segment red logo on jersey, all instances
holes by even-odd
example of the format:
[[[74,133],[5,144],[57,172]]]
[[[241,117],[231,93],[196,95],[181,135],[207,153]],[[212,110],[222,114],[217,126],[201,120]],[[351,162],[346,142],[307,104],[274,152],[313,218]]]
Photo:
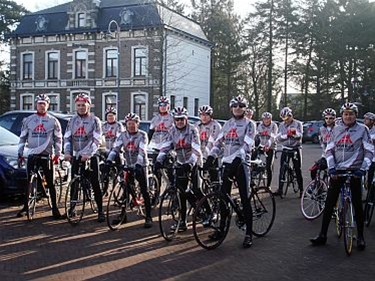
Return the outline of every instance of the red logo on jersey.
[[[46,131],[46,129],[45,129],[43,124],[42,123],[38,125],[34,128],[34,132],[37,133],[45,133]]]
[[[115,134],[113,134],[112,130],[110,130],[105,134],[106,138],[114,138],[115,136]]]
[[[264,131],[259,134],[262,136],[269,136],[269,135],[268,131]]]
[[[353,144],[352,139],[351,141],[350,135],[346,135],[344,136],[339,140],[337,144]]]
[[[179,140],[176,144],[176,149],[180,148],[184,148],[186,145],[186,143],[184,139],[179,139]]]
[[[161,123],[156,127],[156,131],[167,131],[167,129],[163,121],[162,123]]]
[[[82,127],[80,127],[75,131],[74,136],[81,136],[79,137],[83,136],[86,136],[87,134],[83,125]]]
[[[238,128],[231,128],[233,129],[229,129],[231,130],[227,133],[226,138],[233,138],[231,139],[235,138],[238,138],[237,129]]]
[[[208,135],[206,131],[202,131],[200,134],[200,140],[204,141],[207,140],[208,140]]]
[[[127,144],[126,149],[128,151],[135,151],[136,149],[134,141],[131,141]]]

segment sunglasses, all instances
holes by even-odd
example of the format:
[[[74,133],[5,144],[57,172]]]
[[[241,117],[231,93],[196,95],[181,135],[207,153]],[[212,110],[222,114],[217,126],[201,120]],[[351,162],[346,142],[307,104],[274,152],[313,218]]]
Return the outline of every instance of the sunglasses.
[[[336,118],[332,117],[325,117],[325,120],[334,120]]]
[[[185,118],[175,118],[176,123],[177,122],[185,120]]]
[[[159,103],[160,108],[161,107],[165,107],[169,105],[166,103]]]
[[[243,104],[236,104],[231,106],[233,107],[231,108],[238,108],[236,107],[244,108],[247,106]]]

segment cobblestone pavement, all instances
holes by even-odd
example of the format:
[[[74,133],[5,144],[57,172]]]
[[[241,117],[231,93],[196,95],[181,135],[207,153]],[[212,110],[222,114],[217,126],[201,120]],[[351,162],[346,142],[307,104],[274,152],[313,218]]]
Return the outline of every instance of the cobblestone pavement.
[[[329,231],[328,244],[324,247],[315,248],[311,246],[308,239],[318,233],[321,220],[307,221],[301,215],[297,195],[289,193],[285,199],[277,199],[277,213],[274,225],[267,237],[253,239],[255,244],[249,249],[242,249],[243,234],[236,227],[232,227],[227,238],[219,248],[211,251],[204,250],[197,245],[190,231],[180,235],[178,239],[169,243],[160,236],[156,216],[153,229],[142,229],[143,221],[139,220],[131,221],[118,231],[110,231],[105,224],[97,223],[94,215],[88,216],[78,227],[72,227],[65,221],[52,221],[46,207],[37,209],[38,215],[35,221],[29,222],[24,218],[15,218],[19,205],[10,200],[0,202],[0,280],[170,280],[350,280],[366,280],[375,276],[375,269],[373,259],[375,255],[375,223],[366,230],[367,249],[363,252],[358,252],[355,247],[351,256],[347,257],[344,250],[343,241],[336,238],[332,224]],[[315,158],[319,158],[320,150],[317,145],[304,145],[303,169],[306,184],[308,180],[308,168]],[[278,158],[275,167],[275,179],[277,179]]]

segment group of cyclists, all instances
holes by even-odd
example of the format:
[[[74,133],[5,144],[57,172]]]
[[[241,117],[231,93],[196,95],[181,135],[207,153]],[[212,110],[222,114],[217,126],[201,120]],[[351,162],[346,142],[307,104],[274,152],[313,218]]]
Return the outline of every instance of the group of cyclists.
[[[139,130],[140,118],[136,113],[128,113],[124,119],[125,128],[117,118],[116,108],[108,107],[105,114],[106,120],[102,125],[99,118],[90,113],[91,99],[86,93],[79,93],[75,99],[76,113],[69,122],[63,137],[59,121],[48,113],[50,101],[48,96],[43,94],[36,96],[36,113],[30,116],[23,121],[18,152],[20,161],[23,160],[25,144],[29,148],[27,166],[28,175],[34,161],[41,161],[50,192],[53,219],[63,218],[58,209],[53,178],[53,164],[58,162],[64,146],[64,160],[72,163],[72,175],[78,169],[78,161],[90,161],[90,179],[98,209],[98,222],[105,222],[105,216],[103,210],[103,190],[100,183],[99,148],[104,137],[105,143],[105,166],[125,164],[134,168],[136,180],[139,184],[145,207],[145,218],[144,227],[149,228],[153,226],[151,202],[148,190],[149,157],[148,152],[151,146],[155,154],[152,158],[152,171],[161,182],[161,170],[165,167],[170,155],[174,154],[174,163],[179,167],[174,175],[168,173],[169,181],[175,175],[176,185],[183,190],[188,189],[189,181],[196,199],[190,198],[189,193],[181,193],[181,220],[179,231],[187,231],[187,202],[193,205],[204,196],[199,184],[198,169],[208,170],[211,180],[216,180],[218,175],[212,167],[223,167],[221,190],[230,195],[232,184],[232,177],[236,180],[244,212],[246,229],[242,247],[249,248],[252,244],[252,209],[249,199],[251,179],[251,160],[260,149],[266,156],[267,188],[271,186],[274,160],[277,144],[282,146],[281,162],[285,161],[290,150],[296,153],[293,164],[301,197],[303,190],[303,181],[301,168],[303,127],[301,122],[294,118],[292,110],[287,106],[280,111],[281,122],[279,126],[272,120],[272,113],[264,112],[258,126],[252,119],[252,111],[245,96],[239,95],[230,100],[229,106],[232,117],[222,126],[213,117],[213,108],[206,104],[199,108],[200,121],[190,125],[186,108],[179,106],[170,111],[170,100],[164,96],[158,98],[158,112],[151,121],[149,132]],[[375,138],[375,115],[369,112],[365,116],[365,126],[355,121],[359,110],[353,103],[345,103],[341,108],[342,119],[337,120],[335,111],[329,108],[323,112],[325,123],[320,130],[320,137],[324,153],[322,158],[317,163],[323,168],[328,168],[331,179],[321,231],[317,237],[311,240],[313,245],[322,245],[326,243],[328,225],[332,215],[333,208],[338,196],[341,179],[334,176],[343,171],[352,170],[358,177],[353,179],[352,190],[358,230],[358,248],[365,249],[365,242],[363,236],[363,212],[361,202],[361,177],[369,169],[369,179],[374,173],[374,149],[371,141]],[[285,171],[280,170],[278,189],[273,193],[282,197]],[[24,205],[16,216],[23,216],[27,210],[27,196]],[[211,239],[220,239],[221,231],[213,234]],[[47,160],[38,156],[49,156]]]

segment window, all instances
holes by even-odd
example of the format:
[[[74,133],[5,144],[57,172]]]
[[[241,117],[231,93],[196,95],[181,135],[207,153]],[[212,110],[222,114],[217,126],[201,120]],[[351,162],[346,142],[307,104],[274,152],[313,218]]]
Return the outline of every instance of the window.
[[[48,95],[50,99],[50,101],[49,110],[51,111],[58,112],[60,110],[59,107],[59,95],[57,94],[50,94]]]
[[[77,27],[80,28],[81,28],[86,26],[86,17],[85,13],[78,13],[77,16]]]
[[[187,109],[188,109],[188,97],[184,97],[183,100],[183,107]]]
[[[145,48],[135,48],[134,51],[134,76],[144,76],[146,75],[147,59],[147,49]]]
[[[196,98],[194,100],[194,116],[198,116],[199,106],[199,100],[200,99]]]
[[[106,77],[116,77],[118,74],[118,53],[117,49],[109,49],[111,50],[106,50]]]
[[[175,102],[175,98],[177,98],[173,95],[171,95],[170,98],[171,105],[171,109],[174,109],[176,107]]]
[[[58,79],[58,66],[59,56],[58,52],[49,52],[47,55],[47,79]]]
[[[87,55],[86,51],[76,51],[75,56],[75,78],[86,78],[87,59]]]
[[[25,95],[21,95],[20,100],[21,98],[20,102],[21,106],[21,110],[33,110],[34,108],[33,100],[33,95],[27,94]]]
[[[27,54],[23,54],[22,58],[23,60],[23,72],[22,76],[24,80],[28,80],[33,78],[33,55],[29,53]]]
[[[143,120],[147,119],[147,114],[146,109],[147,111],[146,102],[146,94],[134,94],[133,97],[133,109],[132,111],[140,116],[140,119]]]

